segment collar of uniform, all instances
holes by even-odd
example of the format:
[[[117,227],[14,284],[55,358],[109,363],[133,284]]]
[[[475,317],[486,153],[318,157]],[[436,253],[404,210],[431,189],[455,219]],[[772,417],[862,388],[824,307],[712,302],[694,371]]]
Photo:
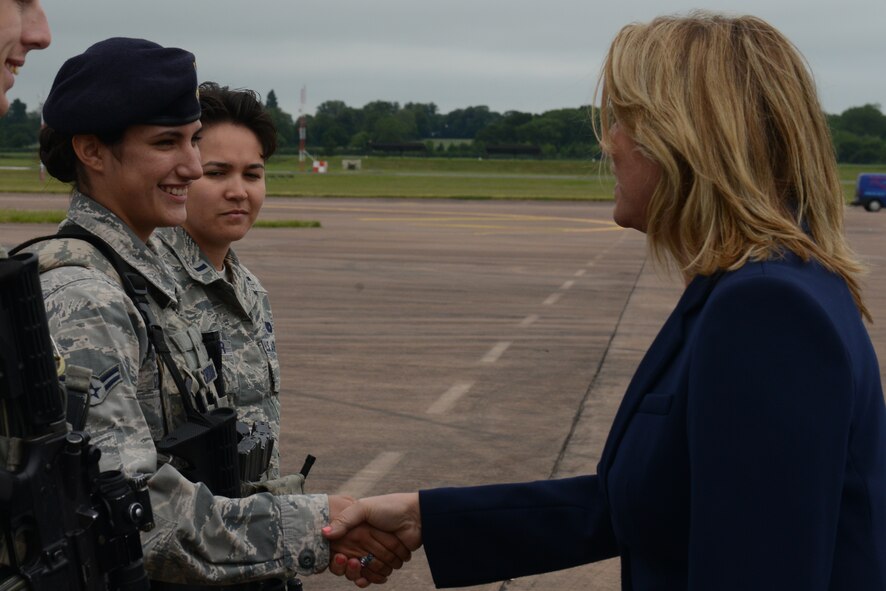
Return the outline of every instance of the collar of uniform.
[[[74,191],[67,215],[67,220],[87,230],[105,241],[129,264],[135,269],[150,283],[172,301],[175,301],[175,284],[170,273],[165,272],[165,265],[151,244],[151,238],[146,244],[115,214],[86,195]],[[59,228],[63,229],[64,221]]]
[[[263,291],[263,287],[259,284],[257,279],[244,267],[240,263],[233,250],[229,250],[228,256],[226,258],[226,265],[230,271],[231,283],[234,289],[237,298],[243,310],[248,316],[252,317],[256,312],[259,301],[259,292]]]
[[[204,285],[208,285],[216,281],[224,279],[223,275],[205,258],[200,247],[182,227],[158,229],[155,234],[168,248],[188,275],[195,281]]]
[[[205,286],[215,285],[216,293],[227,293],[230,298],[234,299],[248,318],[257,304],[256,281],[242,266],[234,250],[229,248],[225,258],[225,263],[230,272],[230,281],[226,278],[223,271],[218,271],[205,257],[202,250],[192,237],[181,227],[158,229],[155,235],[167,246],[167,250],[173,254],[175,260],[170,261],[173,266],[177,260],[179,265],[195,282]]]

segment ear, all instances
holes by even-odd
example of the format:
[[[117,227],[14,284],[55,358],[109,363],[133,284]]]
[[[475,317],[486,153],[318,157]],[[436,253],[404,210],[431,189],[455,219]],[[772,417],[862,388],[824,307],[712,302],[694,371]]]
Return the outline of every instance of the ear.
[[[109,149],[94,135],[86,134],[84,135],[75,135],[72,139],[72,147],[78,159],[86,168],[90,172],[103,172],[105,167],[105,159]]]

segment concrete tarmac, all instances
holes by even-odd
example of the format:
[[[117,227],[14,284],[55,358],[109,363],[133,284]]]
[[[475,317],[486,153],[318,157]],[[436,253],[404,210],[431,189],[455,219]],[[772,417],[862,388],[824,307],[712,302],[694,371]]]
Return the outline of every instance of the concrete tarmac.
[[[563,477],[594,472],[615,410],[641,357],[679,297],[682,285],[656,272],[646,255],[644,235],[613,226],[610,203],[289,199],[269,199],[262,214],[262,219],[313,219],[323,223],[320,229],[255,229],[236,248],[242,260],[261,278],[273,301],[283,378],[283,458],[286,471],[299,470],[305,452],[319,457],[308,480],[308,490],[362,496],[448,485],[466,485]],[[846,208],[849,240],[871,269],[864,294],[876,322],[868,327],[881,359],[886,352],[886,259],[883,252],[886,214]],[[612,561],[490,585],[481,589],[619,589],[618,562]],[[434,588],[421,550],[405,568],[392,576],[388,589],[418,590]],[[0,208],[63,209],[65,197],[0,195]],[[6,245],[55,229],[51,226],[0,225],[0,242]],[[349,584],[328,575],[305,579],[309,591],[344,589]]]

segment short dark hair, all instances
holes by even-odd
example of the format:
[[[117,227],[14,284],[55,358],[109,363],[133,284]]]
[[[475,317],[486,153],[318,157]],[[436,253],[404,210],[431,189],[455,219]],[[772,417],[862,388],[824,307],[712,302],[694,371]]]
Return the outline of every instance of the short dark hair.
[[[263,106],[257,93],[248,89],[231,89],[213,82],[203,82],[199,87],[201,110],[202,108],[201,121],[205,128],[220,123],[230,123],[246,127],[256,135],[262,150],[262,159],[267,160],[277,149],[277,135],[276,128],[270,116]]]

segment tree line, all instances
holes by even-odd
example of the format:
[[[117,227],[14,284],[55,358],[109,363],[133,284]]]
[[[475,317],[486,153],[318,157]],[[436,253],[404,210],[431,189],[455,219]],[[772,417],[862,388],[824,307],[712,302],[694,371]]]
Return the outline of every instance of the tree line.
[[[372,101],[361,108],[348,106],[344,101],[332,100],[321,103],[313,115],[306,115],[307,150],[316,156],[340,154],[364,154],[393,146],[410,147],[433,156],[484,156],[495,147],[506,146],[532,148],[539,157],[581,159],[599,157],[600,151],[591,123],[592,111],[588,106],[552,110],[537,114],[516,111],[496,112],[485,106],[473,106],[440,113],[435,103]],[[867,104],[827,116],[838,160],[844,163],[886,163],[886,118],[879,104]],[[36,143],[40,122],[39,112],[29,110],[23,101],[16,99],[11,103],[9,114],[0,120],[0,149],[28,149]],[[279,107],[276,93],[271,89],[264,104],[277,126],[281,152],[295,152],[299,147],[298,119]]]

